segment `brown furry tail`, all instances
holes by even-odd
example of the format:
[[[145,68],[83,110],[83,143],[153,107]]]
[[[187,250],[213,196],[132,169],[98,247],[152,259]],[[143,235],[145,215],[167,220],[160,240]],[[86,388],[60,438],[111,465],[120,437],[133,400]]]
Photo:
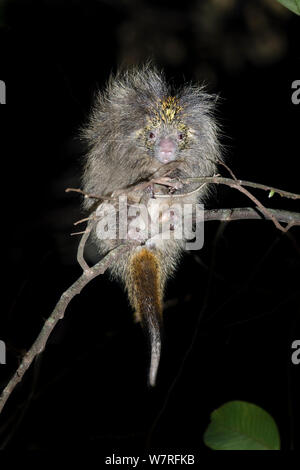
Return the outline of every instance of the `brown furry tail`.
[[[151,360],[149,374],[149,385],[155,386],[157,372],[160,359],[161,345],[162,306],[162,282],[160,265],[160,261],[158,257],[153,251],[143,248],[132,256],[129,263],[129,274],[127,282],[127,287],[130,301],[135,311],[137,321],[140,321],[149,335],[151,351]]]

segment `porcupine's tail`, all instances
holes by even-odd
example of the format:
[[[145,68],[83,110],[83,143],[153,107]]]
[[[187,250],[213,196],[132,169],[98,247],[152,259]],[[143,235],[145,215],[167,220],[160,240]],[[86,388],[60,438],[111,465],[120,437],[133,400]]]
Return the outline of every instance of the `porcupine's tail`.
[[[126,282],[130,301],[135,311],[137,321],[140,321],[145,329],[150,341],[151,357],[149,373],[149,385],[155,386],[161,351],[162,304],[162,299],[163,293],[160,260],[154,251],[144,248],[130,256],[128,278]]]

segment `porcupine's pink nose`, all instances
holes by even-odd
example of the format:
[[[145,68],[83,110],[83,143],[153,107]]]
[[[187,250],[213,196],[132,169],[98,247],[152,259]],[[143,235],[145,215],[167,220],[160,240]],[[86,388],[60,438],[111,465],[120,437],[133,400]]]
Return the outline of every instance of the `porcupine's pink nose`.
[[[171,138],[167,137],[163,137],[160,141],[159,144],[158,159],[163,163],[167,163],[175,159],[175,153],[176,147],[174,142]]]

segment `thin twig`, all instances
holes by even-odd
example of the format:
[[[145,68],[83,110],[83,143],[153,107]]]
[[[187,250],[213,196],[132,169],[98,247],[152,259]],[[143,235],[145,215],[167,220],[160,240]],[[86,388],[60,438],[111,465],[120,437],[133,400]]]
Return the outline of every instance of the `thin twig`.
[[[244,208],[216,209],[206,210],[204,212],[204,221],[208,221],[217,220],[222,221],[247,220],[261,220],[270,219],[267,216],[263,215],[254,208],[246,207]],[[267,208],[268,212],[274,216],[278,221],[286,223],[291,225],[300,225],[300,213],[276,209]]]
[[[79,220],[73,223],[75,224],[72,225],[78,225],[82,223],[86,222],[92,218],[94,216],[90,216]]]
[[[95,195],[88,193],[87,193],[79,188],[67,188],[66,187],[65,192],[76,192],[81,194],[86,198],[87,198],[95,199],[100,200],[104,198],[101,196]]]
[[[181,178],[182,181],[193,182],[208,183],[221,184],[226,185],[232,187],[236,187],[237,183],[242,186],[250,187],[267,191],[278,194],[283,197],[293,199],[300,199],[300,194],[288,192],[283,190],[266,185],[251,182],[243,180],[234,180],[227,178],[216,176],[210,177],[195,177]]]
[[[81,235],[86,233],[85,229],[84,231],[76,232],[71,232],[70,235],[72,236]]]
[[[87,269],[89,269],[89,265],[87,263],[84,258],[84,251],[85,245],[89,237],[94,225],[97,218],[95,214],[96,213],[94,213],[89,217],[87,226],[80,241],[77,252],[77,260],[84,272]]]

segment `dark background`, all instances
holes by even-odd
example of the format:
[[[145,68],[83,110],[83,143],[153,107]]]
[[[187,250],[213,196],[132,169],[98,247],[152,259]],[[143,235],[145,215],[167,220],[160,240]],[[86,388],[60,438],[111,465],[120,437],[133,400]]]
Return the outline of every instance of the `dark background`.
[[[30,346],[61,294],[82,272],[76,262],[77,238],[70,236],[75,221],[83,217],[80,196],[63,192],[66,187],[79,187],[83,148],[77,137],[79,126],[85,121],[97,87],[102,87],[110,74],[120,66],[142,63],[150,57],[176,83],[193,80],[207,83],[209,91],[220,93],[221,99],[218,111],[228,163],[238,177],[299,193],[299,129],[300,107],[291,103],[291,83],[300,78],[299,18],[274,1],[235,0],[189,1],[178,6],[173,2],[137,0],[9,1],[0,2],[0,79],[6,82],[8,104],[0,107],[1,127],[1,215],[3,240],[1,254],[3,275],[0,326],[0,338],[7,344],[7,365],[0,366],[0,384],[4,386],[26,349]],[[204,249],[186,255],[176,276],[168,285],[166,296],[164,346],[157,387],[152,391],[147,388],[148,351],[140,326],[135,324],[126,297],[121,288],[106,277],[94,279],[71,303],[64,319],[55,329],[42,356],[28,372],[7,403],[0,421],[1,448],[15,450],[66,448],[96,450],[100,455],[142,453],[149,446],[157,451],[209,451],[202,441],[212,410],[230,400],[244,400],[261,406],[273,416],[279,427],[283,449],[300,448],[299,366],[291,364],[292,341],[299,338],[299,229],[292,228],[289,235],[283,235],[268,221],[240,221],[226,224],[206,223]],[[251,206],[251,202],[235,190],[219,187],[210,207],[234,207]],[[267,199],[267,193],[254,192],[266,206],[299,211],[299,203],[278,197]],[[91,247],[88,252],[90,262],[96,262]]]

